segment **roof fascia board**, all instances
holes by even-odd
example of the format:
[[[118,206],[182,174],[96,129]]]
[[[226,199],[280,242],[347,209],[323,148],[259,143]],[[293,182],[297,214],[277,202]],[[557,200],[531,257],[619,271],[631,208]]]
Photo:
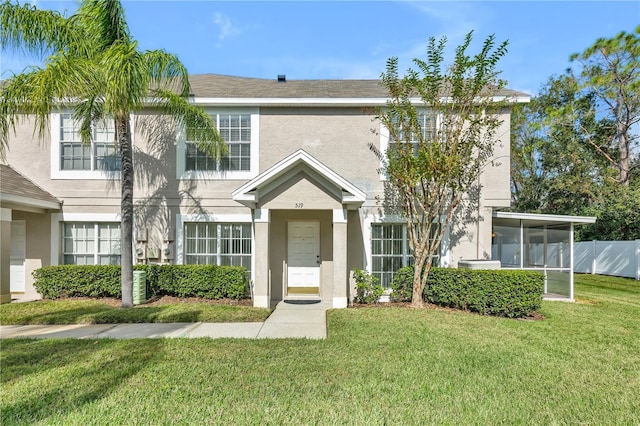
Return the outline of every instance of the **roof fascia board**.
[[[509,212],[493,211],[493,217],[507,219],[532,220],[554,222],[577,223],[590,224],[596,222],[596,217],[586,216],[577,216],[561,215],[543,214],[525,213]]]
[[[13,194],[1,192],[0,195],[0,201],[10,203],[43,209],[60,210],[61,204],[56,202],[41,200],[29,197],[21,196]]]
[[[239,98],[217,97],[192,97],[190,102],[196,105],[211,106],[219,105],[230,106],[336,106],[386,106],[389,98]],[[530,102],[530,96],[496,96],[491,98],[491,102],[526,103]],[[418,105],[426,105],[426,103],[418,98],[412,98],[411,102]],[[443,98],[443,102],[449,103],[453,101],[449,98]]]

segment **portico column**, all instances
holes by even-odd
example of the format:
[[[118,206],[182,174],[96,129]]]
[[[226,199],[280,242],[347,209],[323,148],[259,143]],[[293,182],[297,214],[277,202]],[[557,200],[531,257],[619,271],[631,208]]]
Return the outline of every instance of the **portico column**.
[[[270,230],[270,210],[257,208],[253,210],[254,232],[254,244],[253,251],[255,263],[254,266],[254,307],[263,307],[270,308],[271,282],[269,262]]]
[[[11,240],[11,223],[12,217],[10,209],[2,208],[0,210],[0,292],[0,303],[8,303],[11,301],[10,282],[10,262]]]
[[[333,308],[346,308],[348,303],[347,300],[348,275],[347,270],[347,209],[333,209]]]

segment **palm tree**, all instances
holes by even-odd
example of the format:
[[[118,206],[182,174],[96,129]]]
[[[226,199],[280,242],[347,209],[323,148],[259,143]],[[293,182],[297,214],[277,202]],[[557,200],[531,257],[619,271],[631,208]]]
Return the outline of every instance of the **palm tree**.
[[[122,307],[132,306],[133,256],[133,169],[130,115],[144,108],[160,108],[180,125],[190,129],[190,138],[200,143],[199,147],[214,156],[224,151],[226,147],[209,115],[189,102],[190,87],[187,70],[177,57],[162,50],[140,51],[128,28],[123,7],[119,0],[81,0],[77,13],[67,17],[55,11],[40,10],[30,5],[11,4],[8,0],[0,6],[0,47],[18,49],[45,57],[44,67],[32,67],[4,81],[0,90],[0,154],[4,153],[11,130],[15,134],[17,124],[28,116],[33,120],[41,138],[45,133],[51,111],[57,108],[69,108],[80,125],[80,132],[83,143],[90,143],[92,124],[102,120],[113,120],[115,131],[115,143],[119,151],[121,163],[121,235]]]

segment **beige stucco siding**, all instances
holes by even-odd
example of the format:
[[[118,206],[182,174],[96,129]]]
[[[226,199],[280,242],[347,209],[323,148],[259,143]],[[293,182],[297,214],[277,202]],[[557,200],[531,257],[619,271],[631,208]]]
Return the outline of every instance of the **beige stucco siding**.
[[[482,188],[483,205],[495,207],[509,207],[511,195],[510,190],[510,116],[509,111],[503,111],[499,117],[502,123],[496,131],[497,142],[494,146],[493,158],[489,161],[483,171],[480,181]]]
[[[331,169],[336,172],[362,190],[368,191],[381,189],[379,176],[377,172],[379,165],[378,160],[368,147],[369,142],[379,146],[379,137],[372,132],[379,127],[372,114],[367,113],[361,108],[260,108],[260,170],[264,171],[280,160],[299,149],[303,149]]]
[[[255,142],[259,145],[257,168],[252,169],[253,177],[264,172],[297,150],[302,149],[338,175],[366,193],[366,199],[359,210],[349,211],[347,223],[339,222],[339,232],[334,232],[334,212],[343,209],[340,189],[327,187],[317,176],[302,171],[289,175],[289,180],[260,194],[260,207],[270,211],[270,224],[256,226],[254,258],[267,237],[270,257],[258,270],[270,271],[271,300],[282,299],[287,251],[287,220],[319,220],[321,229],[321,297],[329,299],[337,296],[331,283],[337,282],[333,271],[345,269],[332,263],[334,251],[346,254],[346,270],[370,267],[367,252],[370,248],[370,225],[374,219],[401,222],[402,218],[385,208],[385,182],[379,175],[380,162],[369,148],[370,144],[379,148],[381,144],[380,128],[372,111],[361,107],[262,107],[250,108],[258,116]],[[165,243],[165,233],[172,231],[171,239],[183,234],[175,228],[187,221],[231,220],[240,216],[251,218],[252,209],[233,200],[231,194],[249,180],[219,176],[215,179],[179,178],[178,157],[184,155],[178,140],[178,131],[173,122],[153,111],[143,111],[134,118],[134,146],[136,226],[148,230],[148,245],[161,248]],[[120,184],[118,179],[52,179],[51,136],[47,133],[42,141],[33,135],[33,122],[27,121],[19,126],[17,135],[9,138],[8,164],[62,201],[62,214],[105,214],[115,218],[120,211]],[[489,257],[491,250],[491,208],[510,206],[510,169],[509,110],[501,113],[502,124],[498,130],[493,160],[486,166],[480,180],[482,186],[481,199],[471,207],[463,229],[451,229],[452,243],[448,260],[454,267],[460,259]],[[27,227],[28,249],[28,279],[32,270],[51,261],[51,216],[16,212],[15,219],[27,219]],[[334,247],[334,236],[346,234],[346,247]],[[176,248],[183,245],[176,241]]]

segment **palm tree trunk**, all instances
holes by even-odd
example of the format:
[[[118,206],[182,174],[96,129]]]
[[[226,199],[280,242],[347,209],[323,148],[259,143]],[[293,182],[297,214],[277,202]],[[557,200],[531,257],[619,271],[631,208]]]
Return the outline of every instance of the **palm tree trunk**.
[[[131,134],[128,116],[124,115],[116,117],[116,128],[121,156],[121,275],[122,297],[122,307],[129,307],[133,306],[133,189],[134,173],[133,168]]]

